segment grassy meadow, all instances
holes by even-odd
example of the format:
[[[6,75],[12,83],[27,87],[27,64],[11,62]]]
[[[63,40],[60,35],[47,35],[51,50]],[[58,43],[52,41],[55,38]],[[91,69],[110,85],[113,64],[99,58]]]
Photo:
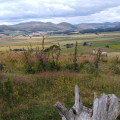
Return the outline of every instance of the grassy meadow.
[[[111,33],[100,33],[99,35],[93,34],[67,35],[63,35],[45,36],[45,48],[49,48],[51,46],[60,44],[61,49],[58,61],[57,60],[57,53],[51,53],[52,55],[47,62],[46,56],[43,57],[45,60],[38,64],[40,57],[36,52],[36,47],[38,47],[41,51],[42,47],[42,38],[24,38],[20,39],[12,38],[8,38],[0,39],[0,58],[2,69],[0,72],[0,120],[61,120],[60,116],[53,106],[58,100],[69,109],[74,105],[74,85],[78,84],[81,98],[84,105],[91,108],[93,101],[93,93],[95,92],[99,95],[103,93],[110,94],[114,94],[120,98],[120,58],[116,59],[116,56],[120,57],[120,32],[113,32]],[[97,68],[95,67],[95,63],[96,57],[92,53],[92,49],[98,49],[100,46],[102,50],[108,53],[108,57],[101,57],[98,64],[100,66]],[[75,55],[74,54],[76,40],[77,42],[77,64],[77,70],[74,70],[73,67]],[[26,51],[10,51],[10,49],[21,49],[24,48],[26,49],[31,48],[34,50],[32,52]],[[36,72],[32,73],[25,72],[30,66]],[[64,44],[72,44],[73,42],[73,48],[66,48]],[[90,43],[90,45],[83,46],[84,42]],[[44,70],[42,70],[40,66],[42,63]],[[49,53],[46,54],[49,56]],[[120,118],[117,119],[120,120]]]

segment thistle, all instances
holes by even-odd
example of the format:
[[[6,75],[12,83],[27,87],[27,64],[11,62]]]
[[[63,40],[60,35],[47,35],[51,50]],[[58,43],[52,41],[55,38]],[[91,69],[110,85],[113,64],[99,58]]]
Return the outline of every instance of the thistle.
[[[99,67],[99,63],[101,60],[101,55],[102,51],[101,47],[98,47],[98,51],[95,59],[94,60],[94,65],[97,69]]]
[[[60,50],[61,52],[60,43],[58,42],[59,49],[56,55],[56,62],[58,65],[58,60],[60,56]]]
[[[77,40],[76,42],[74,54],[73,63],[74,66],[73,67],[74,70],[77,70]]]
[[[42,58],[44,62],[46,59],[46,55],[43,55]]]
[[[39,60],[40,58],[40,56],[38,52],[36,56]]]
[[[44,37],[43,35],[42,46],[42,50],[44,50]]]
[[[52,57],[53,61],[55,58],[54,54]]]
[[[22,47],[22,51],[25,51],[24,47],[23,49]]]

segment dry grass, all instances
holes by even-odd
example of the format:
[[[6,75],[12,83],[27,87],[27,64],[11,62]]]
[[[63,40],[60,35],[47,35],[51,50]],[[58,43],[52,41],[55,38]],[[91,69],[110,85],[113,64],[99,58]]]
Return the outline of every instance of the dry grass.
[[[92,74],[82,73],[78,73],[66,71],[62,71],[60,72],[43,72],[38,74],[32,75],[27,75],[23,77],[19,76],[14,77],[15,75],[10,74],[8,75],[12,77],[14,87],[19,91],[20,99],[18,103],[14,105],[12,109],[8,107],[4,104],[4,107],[6,107],[5,112],[1,107],[2,111],[1,112],[2,118],[0,119],[5,120],[11,120],[9,119],[16,120],[29,120],[29,119],[33,120],[37,119],[38,120],[60,120],[58,113],[54,110],[53,106],[55,102],[59,101],[64,104],[67,108],[71,108],[74,103],[74,86],[77,84],[79,87],[80,91],[80,95],[82,99],[84,105],[91,107],[91,104],[93,100],[93,93],[96,92],[99,94],[103,93],[103,92],[107,94],[116,94],[119,98],[120,96],[120,91],[119,93],[120,84],[119,75],[111,74],[112,73],[103,74],[103,73],[96,77]]]
[[[1,96],[0,101],[0,120],[59,120],[61,119],[58,114],[53,107],[53,106],[58,100],[69,109],[74,103],[74,86],[77,84],[80,90],[80,95],[82,99],[84,105],[88,107],[92,107],[91,104],[93,101],[93,93],[95,92],[100,95],[101,93],[112,94],[116,94],[120,99],[120,74],[115,74],[112,68],[113,62],[115,61],[115,57],[111,57],[117,55],[116,50],[109,48],[103,48],[103,51],[109,52],[107,58],[103,58],[104,60],[100,64],[98,74],[95,74],[95,71],[91,72],[87,70],[90,66],[87,64],[94,61],[94,56],[90,54],[92,53],[93,48],[97,49],[97,47],[89,46],[85,46],[85,47],[81,44],[84,40],[78,45],[78,55],[77,60],[78,64],[85,63],[84,67],[78,72],[70,71],[65,69],[66,64],[73,62],[73,56],[74,48],[67,49],[63,46],[62,52],[59,61],[62,68],[60,71],[45,71],[38,73],[34,74],[24,74],[24,68],[25,58],[23,52],[0,52],[0,61],[2,60],[6,65],[5,70],[0,73],[0,79],[2,81],[8,77],[10,77],[12,81],[13,88],[18,91],[19,98],[18,101],[13,104],[11,109],[5,101],[4,102]],[[75,40],[80,38],[81,41],[84,37],[86,41],[90,37],[93,41],[96,40],[101,39],[101,41],[108,39],[108,35],[112,40],[112,37],[119,36],[119,33],[115,33],[111,34],[107,33],[102,34],[96,39],[97,36],[90,34],[85,35],[57,36],[51,36],[46,39],[52,43],[56,40],[63,40],[63,44],[68,43],[64,40],[70,38],[71,42],[75,37]],[[36,57],[33,53],[28,56],[30,63],[34,63],[36,61]]]

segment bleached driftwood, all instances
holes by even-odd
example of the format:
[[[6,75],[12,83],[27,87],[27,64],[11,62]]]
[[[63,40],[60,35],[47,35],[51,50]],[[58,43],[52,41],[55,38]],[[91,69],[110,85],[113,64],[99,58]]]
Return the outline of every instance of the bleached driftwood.
[[[75,87],[75,103],[73,107],[68,111],[68,109],[64,107],[64,106],[60,104],[62,103],[57,102],[54,106],[58,111],[60,115],[62,118],[62,120],[116,120],[120,113],[120,99],[118,98],[113,94],[108,95],[102,94],[99,98],[94,92],[94,100],[93,107],[94,108],[90,109],[84,106],[83,105],[79,95],[79,89],[77,85]]]

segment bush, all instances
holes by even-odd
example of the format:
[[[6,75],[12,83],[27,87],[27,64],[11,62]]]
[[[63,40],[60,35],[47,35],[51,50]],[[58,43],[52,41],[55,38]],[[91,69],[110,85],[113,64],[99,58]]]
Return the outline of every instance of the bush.
[[[87,46],[87,42],[85,42],[84,41],[83,46]]]
[[[106,48],[109,48],[109,45],[105,45]]]

